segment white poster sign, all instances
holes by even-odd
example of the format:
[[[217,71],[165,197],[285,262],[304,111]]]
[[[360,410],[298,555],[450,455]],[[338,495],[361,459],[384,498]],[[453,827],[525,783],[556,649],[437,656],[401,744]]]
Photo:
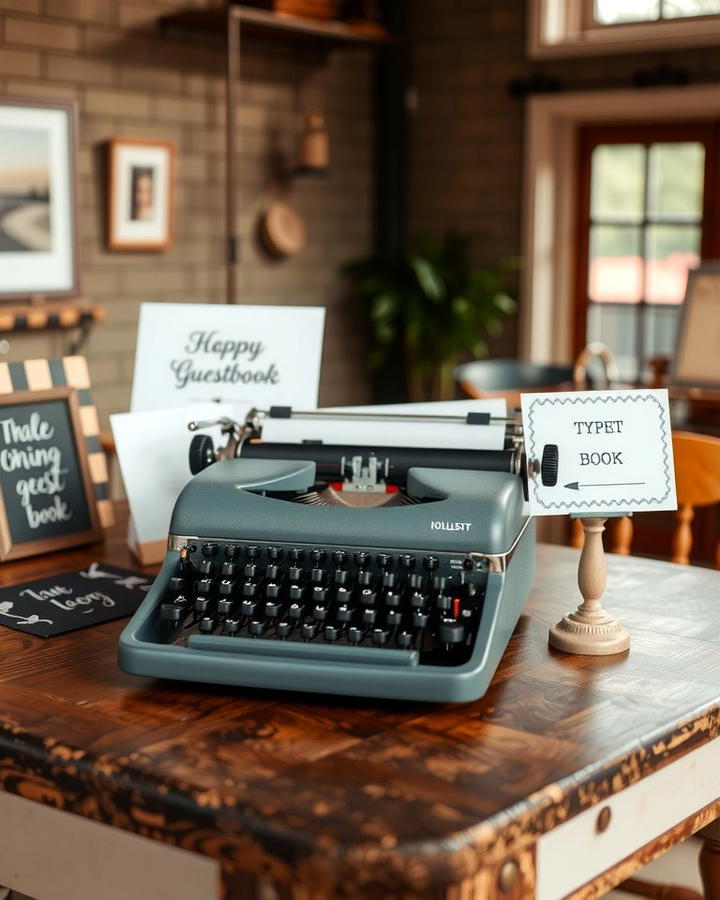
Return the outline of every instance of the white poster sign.
[[[530,479],[530,512],[535,515],[555,515],[568,513],[591,516],[603,513],[677,509],[667,390],[636,389],[601,392],[564,392],[521,395],[522,416],[528,462],[535,470]]]
[[[325,311],[322,307],[266,306],[145,303],[141,308],[136,351],[131,410],[138,411],[207,402],[228,402],[263,408],[278,404],[311,409],[317,406]]]

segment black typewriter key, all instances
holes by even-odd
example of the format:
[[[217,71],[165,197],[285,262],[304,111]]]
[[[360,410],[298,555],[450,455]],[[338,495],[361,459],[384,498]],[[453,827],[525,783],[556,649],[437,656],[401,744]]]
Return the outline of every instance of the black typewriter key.
[[[268,624],[262,619],[254,619],[250,621],[248,628],[249,634],[254,637],[262,636],[265,632]]]
[[[187,608],[190,604],[190,600],[186,595],[180,594],[174,598],[173,604],[181,608]]]
[[[250,579],[256,577],[257,573],[257,566],[251,563],[244,566],[243,573],[245,577]]]
[[[372,585],[373,575],[370,570],[363,570],[359,572],[357,580],[359,585],[362,587],[366,587]]]
[[[427,624],[429,620],[429,615],[421,610],[415,610],[412,615],[412,623],[414,627],[419,628],[424,628]]]
[[[362,616],[361,620],[363,624],[368,625],[374,625],[376,621],[377,617],[377,611],[371,607],[363,609]]]
[[[397,581],[397,575],[393,572],[384,572],[382,578],[382,583],[383,587],[388,588],[393,588]]]
[[[320,586],[314,586],[312,592],[312,598],[313,602],[320,603],[324,603],[327,597],[328,593],[327,588]]]
[[[385,596],[385,602],[388,607],[395,608],[399,607],[401,598],[399,593],[391,591],[388,591]]]
[[[345,550],[333,551],[332,557],[334,564],[339,567],[344,565],[347,561],[348,557],[348,554]]]
[[[304,550],[300,548],[291,548],[289,551],[289,559],[293,562],[297,562],[301,561],[304,557]]]
[[[387,568],[391,566],[393,561],[393,558],[391,554],[383,553],[377,554],[377,561],[378,565],[382,568]]]
[[[462,643],[465,639],[466,631],[464,623],[456,619],[449,617],[445,617],[440,620],[440,624],[438,632],[438,637],[441,642],[447,644],[455,644]]]
[[[232,562],[236,559],[239,549],[236,545],[230,544],[224,546],[224,556],[227,561]]]
[[[296,584],[292,584],[289,588],[289,599],[292,601],[298,601],[302,599],[303,593],[303,589],[300,585]]]
[[[348,623],[351,619],[353,614],[353,610],[347,603],[343,603],[338,605],[335,611],[335,616],[338,622],[343,623]]]
[[[413,646],[414,640],[414,636],[412,632],[405,630],[398,632],[396,640],[397,646],[402,649],[407,649]]]
[[[197,581],[196,588],[196,592],[199,594],[206,594],[210,592],[213,582],[210,577],[205,577]]]
[[[196,613],[202,614],[206,613],[209,607],[210,603],[210,599],[205,596],[201,596],[196,598],[193,605]]]
[[[283,555],[283,550],[281,547],[273,546],[268,548],[267,553],[268,559],[274,562],[281,560]]]
[[[381,628],[374,628],[371,635],[373,644],[377,646],[384,646],[387,642],[390,634],[389,630]]]
[[[169,580],[168,586],[170,590],[177,591],[181,591],[184,586],[184,578],[181,576],[172,576]]]
[[[221,570],[221,576],[224,578],[232,578],[235,573],[235,564],[229,561],[225,561],[222,565]]]
[[[290,582],[297,582],[301,580],[303,572],[302,568],[295,566],[291,566],[288,570],[288,578]]]
[[[208,575],[212,574],[214,567],[214,562],[210,559],[202,559],[199,563],[198,570],[201,574]]]
[[[268,583],[265,588],[265,596],[268,600],[275,599],[279,596],[280,592],[280,585],[276,583]]]
[[[436,599],[435,604],[436,608],[440,611],[444,612],[448,611],[452,608],[453,602],[451,597],[445,594],[440,594]]]
[[[257,592],[257,584],[249,581],[243,584],[242,591],[242,597],[254,597]]]
[[[347,636],[350,643],[354,645],[361,643],[364,637],[364,630],[356,626],[351,626],[347,632]]]
[[[325,561],[326,557],[326,551],[322,548],[315,548],[310,552],[310,556],[312,563],[316,566],[321,565]]]
[[[245,553],[247,559],[252,560],[257,559],[260,554],[260,548],[254,545],[246,546]]]
[[[347,570],[336,570],[333,574],[333,582],[337,585],[343,586],[343,585],[347,584],[349,578],[349,574]]]
[[[370,554],[363,551],[359,551],[354,554],[354,561],[358,567],[363,568],[367,566],[370,560]]]
[[[290,636],[293,630],[293,626],[288,620],[282,620],[277,622],[275,628],[275,633],[279,638],[284,639]]]
[[[317,632],[317,626],[314,622],[312,623],[303,623],[301,630],[301,636],[303,640],[308,641],[312,640],[316,636]]]
[[[415,559],[414,555],[410,554],[401,554],[398,559],[401,568],[409,570],[413,569],[415,565]]]
[[[475,564],[474,560],[470,557],[466,557],[463,562],[463,569],[467,571],[473,571],[475,568]]]
[[[419,574],[414,573],[409,576],[408,583],[410,588],[414,590],[420,590],[423,586],[423,576]]]
[[[331,643],[336,641],[340,638],[341,634],[341,629],[336,626],[332,625],[326,625],[323,633],[325,640]]]
[[[227,618],[223,624],[223,629],[225,633],[230,635],[235,634],[240,630],[241,624],[240,620],[233,618]]]
[[[300,620],[304,617],[305,613],[305,609],[304,605],[296,602],[290,604],[288,611],[288,617],[292,620],[296,621]]]
[[[233,600],[226,598],[220,598],[217,603],[217,613],[220,615],[228,615],[231,611],[234,604]]]
[[[434,576],[432,580],[432,584],[433,590],[438,591],[442,591],[446,589],[448,579],[444,576]]]
[[[427,600],[426,596],[420,592],[416,591],[411,594],[410,599],[410,605],[415,609],[422,609],[425,607]]]
[[[279,566],[275,564],[269,564],[265,570],[265,574],[267,578],[272,581],[278,578],[279,572]]]
[[[428,571],[433,571],[437,569],[439,565],[439,559],[435,556],[429,555],[424,557],[423,562],[424,568]]]
[[[181,622],[185,614],[185,608],[174,603],[162,603],[160,609],[161,619],[168,622],[177,623]]]
[[[345,587],[339,587],[336,592],[336,597],[338,602],[342,604],[346,604],[350,602],[352,595],[352,589]]]
[[[402,620],[402,614],[400,610],[396,609],[392,609],[388,611],[386,619],[387,619],[387,624],[393,627],[400,625]]]
[[[328,613],[328,607],[324,604],[316,604],[313,608],[312,613],[312,617],[315,621],[319,622],[323,622],[327,619]]]
[[[204,616],[200,621],[198,625],[199,631],[206,634],[213,632],[216,626],[216,619],[212,616]]]
[[[212,559],[217,553],[219,548],[219,544],[212,542],[206,542],[201,545],[201,550],[203,557]]]
[[[243,616],[248,617],[253,616],[257,607],[257,601],[252,599],[246,599],[241,602],[240,607],[240,611]]]
[[[317,584],[323,584],[325,577],[325,571],[320,568],[312,568],[311,575],[310,579],[312,583]]]
[[[266,602],[264,612],[266,617],[273,619],[277,618],[279,616],[281,608],[281,603],[276,600],[271,600]]]
[[[229,596],[232,592],[234,584],[230,579],[224,579],[219,582],[218,588],[218,594],[222,596]]]
[[[361,604],[367,606],[371,606],[375,604],[377,595],[376,596],[376,592],[368,588],[366,588],[361,591],[359,595],[359,599]]]

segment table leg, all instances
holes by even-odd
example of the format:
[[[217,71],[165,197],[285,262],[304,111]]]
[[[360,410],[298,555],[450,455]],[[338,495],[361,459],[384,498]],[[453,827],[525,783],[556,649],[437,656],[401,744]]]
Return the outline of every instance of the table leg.
[[[702,833],[703,844],[700,854],[699,864],[703,884],[704,896],[706,900],[720,897],[720,841],[715,837],[709,837]]]

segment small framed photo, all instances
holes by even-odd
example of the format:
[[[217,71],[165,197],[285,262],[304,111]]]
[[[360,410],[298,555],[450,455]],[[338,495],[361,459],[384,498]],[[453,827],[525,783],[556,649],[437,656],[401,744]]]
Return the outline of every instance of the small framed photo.
[[[685,298],[678,327],[676,346],[671,369],[671,385],[720,389],[720,262],[703,262],[700,266],[689,271]]]
[[[107,239],[109,248],[113,250],[161,250],[169,247],[172,239],[172,226],[175,154],[175,147],[172,142],[127,138],[119,138],[110,140],[108,150],[108,212]]]
[[[77,248],[76,199],[76,108],[73,103],[52,100],[0,97],[0,299],[26,299],[34,295],[76,295],[79,291]]]

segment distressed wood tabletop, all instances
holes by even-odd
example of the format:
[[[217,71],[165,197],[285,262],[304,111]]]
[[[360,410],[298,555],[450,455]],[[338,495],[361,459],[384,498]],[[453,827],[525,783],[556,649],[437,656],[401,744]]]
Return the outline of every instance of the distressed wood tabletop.
[[[538,548],[536,585],[490,689],[482,700],[460,706],[338,698],[156,681],[123,674],[116,664],[116,642],[124,620],[44,640],[0,627],[0,787],[23,797],[216,858],[222,867],[226,897],[491,896],[482,886],[496,883],[501,867],[511,858],[519,867],[522,879],[502,897],[526,897],[533,878],[533,844],[539,835],[717,736],[720,731],[720,573],[643,559],[609,556],[606,606],[632,633],[631,653],[615,657],[570,657],[548,648],[547,627],[577,604],[577,550],[545,545]],[[125,547],[126,513],[121,515],[105,544],[2,565],[0,585],[77,569],[94,560],[137,569]]]

